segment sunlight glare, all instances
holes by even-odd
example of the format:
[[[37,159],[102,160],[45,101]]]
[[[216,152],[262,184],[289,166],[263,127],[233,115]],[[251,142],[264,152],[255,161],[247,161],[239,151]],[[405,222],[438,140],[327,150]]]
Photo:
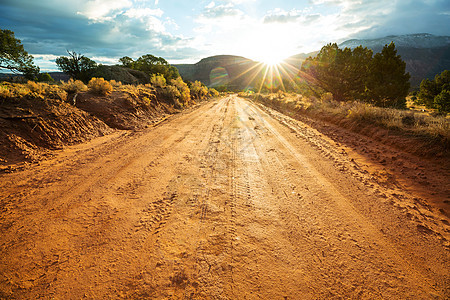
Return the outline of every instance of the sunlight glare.
[[[280,64],[284,58],[279,57],[275,52],[275,55],[266,55],[261,59],[263,63],[270,66],[274,66]]]

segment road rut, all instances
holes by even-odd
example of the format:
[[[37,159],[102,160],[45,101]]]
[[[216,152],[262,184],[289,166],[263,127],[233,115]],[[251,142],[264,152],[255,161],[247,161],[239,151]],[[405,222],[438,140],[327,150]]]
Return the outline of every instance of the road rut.
[[[327,138],[307,125],[277,114],[236,96],[228,96],[179,114],[156,126],[142,131],[117,133],[84,145],[68,148],[54,158],[19,172],[1,175],[0,298],[35,299],[94,299],[117,298],[144,299],[445,299],[450,298],[449,265],[449,221],[445,214],[426,204],[426,200],[406,190],[401,194],[376,181]]]

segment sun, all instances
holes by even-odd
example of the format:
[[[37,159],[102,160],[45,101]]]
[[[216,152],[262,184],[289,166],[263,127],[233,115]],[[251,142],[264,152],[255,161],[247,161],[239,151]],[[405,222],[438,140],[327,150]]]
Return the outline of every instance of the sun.
[[[278,52],[277,51],[273,51],[273,52],[262,53],[260,56],[260,61],[266,65],[271,66],[275,66],[281,64],[285,57]]]

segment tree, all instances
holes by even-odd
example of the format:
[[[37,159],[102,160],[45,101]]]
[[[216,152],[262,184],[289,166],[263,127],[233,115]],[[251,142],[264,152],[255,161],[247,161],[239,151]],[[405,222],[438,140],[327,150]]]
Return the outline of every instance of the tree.
[[[164,58],[155,56],[150,54],[147,54],[140,57],[135,61],[129,57],[125,56],[118,60],[122,63],[122,66],[141,71],[149,75],[158,74],[163,75],[167,82],[173,79],[177,79],[180,75],[179,74],[178,69],[168,63]]]
[[[39,73],[37,77],[37,81],[42,82],[53,82],[54,80],[49,73]]]
[[[335,100],[342,101],[354,99],[363,99],[365,95],[365,87],[367,79],[367,75],[368,67],[372,58],[372,51],[361,46],[357,47],[353,51],[349,48],[341,49],[335,43],[324,46],[315,58],[308,57],[302,65],[299,76],[311,85],[312,90],[316,95],[318,90],[331,92]]]
[[[353,49],[348,68],[346,81],[349,91],[348,95],[349,99],[353,99],[366,100],[367,96],[366,85],[369,71],[369,67],[373,56],[373,51],[365,47],[359,46]]]
[[[450,90],[442,90],[434,99],[434,106],[438,111],[442,113],[446,113],[450,112]]]
[[[378,106],[387,107],[395,107],[402,108],[406,106],[406,99],[410,86],[409,80],[410,76],[409,73],[405,73],[406,64],[397,53],[395,45],[392,41],[389,45],[385,45],[380,53],[375,54],[370,64],[367,84],[368,94],[371,102]]]
[[[74,51],[68,51],[69,57],[60,56],[56,59],[56,63],[59,69],[73,78],[77,80],[80,80],[86,83],[91,79],[93,73],[97,67],[97,63],[83,55],[79,54]]]
[[[134,60],[131,58],[127,56],[125,56],[121,58],[120,57],[119,61],[123,67],[130,68],[132,69],[133,68]]]
[[[27,79],[34,79],[39,73],[39,67],[35,66],[33,62],[33,57],[26,52],[20,40],[15,38],[13,31],[0,29],[0,68],[7,69],[15,73],[18,72],[24,74]]]
[[[427,79],[423,79],[420,85],[420,90],[418,94],[418,97],[416,101],[417,104],[425,105],[426,107],[431,108],[433,107],[434,99],[434,98],[439,92],[437,87],[435,81]]]
[[[450,84],[450,70],[444,70],[442,73],[435,76],[434,80],[424,79],[420,85],[420,89],[416,103],[424,105],[429,108],[435,108],[442,112],[449,112],[450,110],[449,106]]]

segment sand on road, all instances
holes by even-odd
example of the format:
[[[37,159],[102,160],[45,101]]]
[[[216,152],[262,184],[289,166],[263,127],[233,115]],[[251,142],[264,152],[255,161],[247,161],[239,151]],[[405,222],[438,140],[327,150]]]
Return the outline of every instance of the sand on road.
[[[39,299],[325,299],[444,299],[450,298],[449,231],[448,218],[409,190],[398,191],[376,180],[329,139],[305,124],[272,113],[234,95],[203,104],[197,108],[174,116],[157,126],[140,131],[116,133],[83,145],[68,148],[53,158],[19,172],[1,175],[0,192],[0,298]]]

